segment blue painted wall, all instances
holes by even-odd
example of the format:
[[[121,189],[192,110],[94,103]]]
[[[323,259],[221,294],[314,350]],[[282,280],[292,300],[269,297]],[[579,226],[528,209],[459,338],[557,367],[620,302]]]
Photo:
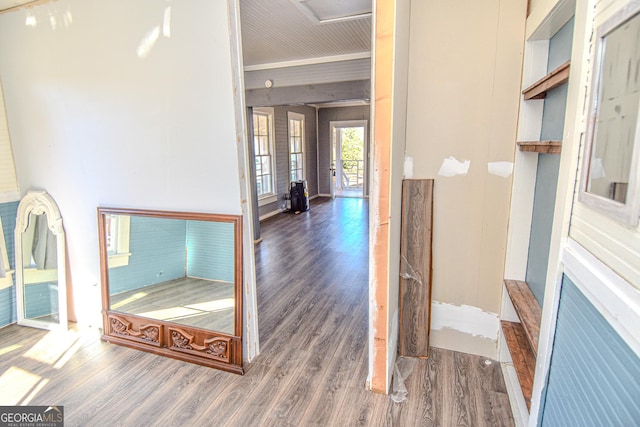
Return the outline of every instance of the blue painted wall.
[[[540,422],[544,426],[640,426],[640,360],[569,278],[565,276],[562,285],[553,351],[551,361],[545,403]]]
[[[58,313],[58,288],[56,283],[38,283],[36,284],[30,284],[25,287],[26,313],[25,317],[27,318],[34,319],[55,313]]]
[[[549,254],[557,185],[559,170],[560,156],[552,154],[539,154],[534,199],[526,276],[526,281],[539,304],[543,305],[544,294]]]
[[[10,265],[11,269],[15,269],[15,257],[14,252],[15,248],[14,241],[14,233],[16,220],[17,210],[19,202],[0,203],[0,216],[2,220],[3,231]],[[15,285],[9,288],[0,289],[0,327],[16,322],[17,318],[16,309]]]
[[[158,218],[138,217],[132,216],[130,224],[130,256],[128,265],[110,269],[109,276],[110,290],[112,294],[135,289],[142,287],[183,277],[185,276],[185,269],[186,251],[185,242],[186,224],[184,220],[171,220]]]
[[[574,19],[573,17],[550,39],[549,48],[547,71],[548,72],[552,71],[570,59],[572,47],[572,42],[574,26]]]
[[[543,305],[544,292],[549,254],[551,234],[559,169],[560,156],[553,154],[539,154],[535,189],[526,277],[526,281],[540,305]],[[544,102],[542,125],[540,140],[563,140],[563,134],[567,94],[567,85],[563,85],[548,92]],[[549,46],[548,73],[570,59],[574,21],[572,17],[550,40]]]
[[[230,282],[234,282],[234,226],[230,223],[221,223],[201,221],[188,221],[187,228],[188,263],[188,276]]]

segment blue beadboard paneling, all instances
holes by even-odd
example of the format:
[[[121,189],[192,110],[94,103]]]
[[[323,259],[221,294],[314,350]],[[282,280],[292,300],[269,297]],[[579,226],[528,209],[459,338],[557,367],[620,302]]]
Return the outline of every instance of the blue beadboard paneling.
[[[31,319],[36,319],[40,317],[50,315],[54,313],[58,314],[58,288],[56,283],[39,283],[35,284],[30,284],[25,287],[25,292],[26,310],[25,317]]]
[[[0,203],[0,216],[2,220],[3,231],[10,265],[12,269],[15,268],[15,263],[14,252],[15,248],[14,243],[14,233],[16,222],[17,211],[19,202],[17,200],[16,202]]]
[[[0,217],[2,220],[2,225],[7,251],[11,270],[15,268],[14,243],[14,233],[16,221],[17,210],[19,202],[0,203]],[[10,288],[0,289],[0,327],[16,322],[17,318],[16,308],[15,285]]]
[[[111,268],[109,272],[110,293],[117,293],[176,279],[185,276],[186,246],[185,247],[186,224],[184,220],[132,216],[130,224],[130,250],[129,265],[120,267]]]
[[[541,420],[542,426],[640,426],[640,360],[597,310],[579,290],[573,282],[565,276],[563,280],[552,356],[548,380],[546,397]]]
[[[188,268],[188,276],[229,282],[234,282],[234,225],[230,223],[199,221],[188,221],[187,228]]]
[[[15,292],[15,286],[13,286],[8,288],[0,289],[0,327],[2,327],[17,321],[16,301]]]

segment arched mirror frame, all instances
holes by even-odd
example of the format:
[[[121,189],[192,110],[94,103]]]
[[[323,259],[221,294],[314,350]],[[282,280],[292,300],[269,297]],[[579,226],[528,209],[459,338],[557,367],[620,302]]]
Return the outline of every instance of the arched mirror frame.
[[[65,235],[61,214],[53,198],[45,190],[30,190],[19,203],[17,213],[15,235],[16,283],[17,317],[18,324],[38,328],[51,330],[68,328],[67,303],[66,258]],[[48,228],[56,237],[58,301],[58,322],[56,323],[27,318],[25,300],[24,264],[22,248],[22,236],[29,224],[29,218],[31,214],[37,215],[46,214]]]
[[[180,360],[215,368],[238,374],[243,374],[242,357],[242,332],[243,328],[242,315],[242,216],[193,212],[183,212],[121,208],[98,207],[98,231],[100,250],[100,263],[102,290],[103,335],[102,340],[108,342]],[[233,335],[174,322],[145,317],[112,309],[110,303],[109,266],[106,238],[106,215],[138,216],[156,218],[233,223],[234,245],[234,293],[235,305]]]

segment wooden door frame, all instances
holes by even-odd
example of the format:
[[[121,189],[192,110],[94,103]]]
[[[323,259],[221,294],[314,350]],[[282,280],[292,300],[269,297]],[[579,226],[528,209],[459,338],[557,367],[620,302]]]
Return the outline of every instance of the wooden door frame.
[[[392,214],[398,216],[399,210],[391,201],[400,197],[400,189],[395,189],[400,171],[395,171],[396,180],[391,180],[392,154],[392,135],[397,139],[397,129],[404,126],[403,120],[396,120],[396,127],[392,126],[395,108],[392,101],[396,93],[403,90],[396,87],[398,78],[393,68],[403,68],[397,63],[395,47],[401,44],[397,42],[396,29],[403,28],[404,34],[408,33],[408,0],[373,0],[372,53],[372,111],[370,120],[372,128],[370,174],[369,273],[369,368],[366,389],[385,394],[390,388],[392,368],[396,356],[397,328],[392,328],[393,314],[397,315],[397,295],[390,297],[390,280],[394,280],[397,289],[399,277],[393,277],[399,265],[391,265],[394,248],[399,249],[399,242],[391,240],[400,218],[391,218]],[[243,284],[245,301],[243,317],[245,324],[243,343],[245,359],[249,361],[259,354],[256,290],[255,263],[253,248],[252,198],[248,176],[250,158],[247,151],[246,116],[241,38],[240,33],[239,0],[228,0],[234,89],[237,145],[238,151],[244,235],[243,263],[245,275]],[[396,25],[398,6],[401,10],[401,18],[407,21]],[[394,302],[396,307],[389,307],[389,301]]]

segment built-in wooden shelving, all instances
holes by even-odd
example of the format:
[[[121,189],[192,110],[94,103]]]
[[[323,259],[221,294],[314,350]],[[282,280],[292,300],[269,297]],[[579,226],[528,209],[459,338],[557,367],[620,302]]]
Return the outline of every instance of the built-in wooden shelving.
[[[501,321],[501,325],[513,362],[527,408],[530,409],[535,369],[536,357],[529,345],[524,329],[520,323],[515,322]]]
[[[514,280],[504,280],[505,287],[521,323],[501,321],[501,325],[518,378],[526,404],[530,408],[537,353],[541,319],[541,308],[526,282]]]
[[[526,282],[514,280],[504,280],[507,291],[524,329],[532,349],[536,354],[538,347],[538,338],[540,329],[541,317],[542,313],[541,308]]]
[[[556,140],[548,140],[546,141],[521,141],[517,143],[521,151],[528,152],[533,152],[549,154],[560,154],[561,152],[562,141]]]
[[[522,92],[525,100],[540,99],[544,99],[548,91],[557,87],[567,82],[569,78],[570,62],[569,60],[527,88]]]

